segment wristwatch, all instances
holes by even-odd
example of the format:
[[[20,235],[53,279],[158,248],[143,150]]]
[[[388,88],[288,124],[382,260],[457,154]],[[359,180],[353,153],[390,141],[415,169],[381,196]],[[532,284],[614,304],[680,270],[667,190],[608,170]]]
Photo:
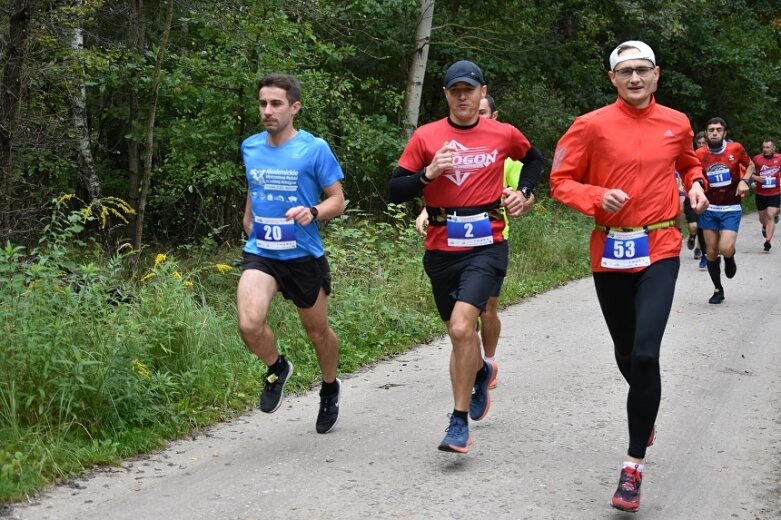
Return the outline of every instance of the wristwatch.
[[[532,190],[528,187],[524,186],[519,189],[519,190],[527,200],[528,199],[533,195]]]
[[[316,206],[313,206],[309,208],[311,214],[313,218],[313,221],[318,219],[317,218],[319,213],[319,211]]]

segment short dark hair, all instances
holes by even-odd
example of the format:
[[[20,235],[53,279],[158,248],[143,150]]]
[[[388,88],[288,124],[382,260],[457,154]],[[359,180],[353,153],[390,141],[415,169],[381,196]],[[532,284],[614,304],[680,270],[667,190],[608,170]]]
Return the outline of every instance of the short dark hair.
[[[275,87],[280,88],[286,91],[286,97],[291,105],[296,102],[299,102],[301,98],[301,89],[300,84],[294,76],[275,73],[264,76],[260,81],[258,87],[258,93],[262,87]]]
[[[714,124],[719,124],[725,128],[723,129],[727,129],[727,125],[725,120],[723,118],[719,117],[714,117],[709,120],[708,120],[706,124],[706,128],[711,125]]]
[[[696,133],[694,137],[694,142],[696,148],[697,141],[698,141],[703,138],[706,138],[706,134],[705,131],[700,131]]]
[[[491,115],[497,111],[497,107],[494,99],[490,94],[486,94],[485,97],[489,105],[489,107],[491,111]]]
[[[765,142],[769,142],[773,144],[774,147],[776,144],[774,139],[770,137],[765,137],[762,142],[764,144]]]

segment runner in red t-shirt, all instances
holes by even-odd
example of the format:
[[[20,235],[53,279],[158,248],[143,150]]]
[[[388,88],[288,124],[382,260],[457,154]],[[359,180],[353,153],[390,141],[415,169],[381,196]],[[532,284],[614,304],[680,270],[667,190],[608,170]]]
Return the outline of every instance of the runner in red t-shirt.
[[[702,168],[708,179],[709,187],[706,193],[710,204],[707,210],[701,215],[699,226],[703,229],[707,252],[707,268],[714,287],[714,292],[708,302],[712,304],[720,304],[724,299],[724,291],[721,281],[720,254],[724,256],[725,267],[724,272],[729,280],[736,275],[735,248],[736,240],[742,214],[741,201],[750,188],[749,183],[754,170],[754,165],[740,143],[726,140],[726,123],[720,116],[709,120],[706,125],[707,146],[695,151],[702,164]]]
[[[751,179],[755,181],[755,199],[764,238],[765,236],[764,250],[769,251],[779,213],[779,208],[781,204],[781,154],[776,153],[774,140],[770,138],[764,138],[762,145],[762,153],[753,157],[752,161],[755,167],[755,172]]]
[[[442,320],[446,323],[452,344],[450,368],[454,407],[446,435],[438,447],[442,451],[467,453],[471,442],[467,419],[482,420],[490,408],[489,384],[494,371],[493,362],[482,358],[479,337],[476,331],[477,320],[499,279],[505,275],[508,261],[508,248],[502,232],[506,224],[499,206],[504,206],[510,216],[518,216],[528,203],[541,172],[542,156],[519,130],[510,125],[479,116],[480,102],[487,90],[481,69],[470,61],[457,61],[445,73],[444,90],[449,109],[449,117],[418,127],[405,148],[389,184],[391,202],[402,202],[423,195],[429,217],[425,246],[424,267],[430,279],[435,302]],[[507,157],[524,162],[524,173],[517,190],[504,187],[504,162]]]

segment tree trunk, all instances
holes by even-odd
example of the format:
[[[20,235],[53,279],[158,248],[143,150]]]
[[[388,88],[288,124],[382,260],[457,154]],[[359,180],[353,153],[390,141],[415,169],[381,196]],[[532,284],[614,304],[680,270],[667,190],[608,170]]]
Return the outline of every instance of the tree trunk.
[[[134,210],[138,211],[139,205],[140,174],[141,168],[141,156],[139,142],[132,136],[140,118],[140,103],[137,83],[133,82],[130,87],[129,100],[129,119],[128,124],[130,137],[127,142],[128,150],[128,186],[127,197],[128,203]],[[145,10],[143,0],[134,0],[133,5],[134,16],[132,22],[132,32],[133,38],[132,47],[139,57],[144,55],[146,49],[145,28]],[[128,232],[135,234],[137,223],[136,215],[128,215]]]
[[[418,124],[419,111],[428,56],[435,0],[420,0],[421,12],[416,31],[415,42],[415,47],[412,57],[408,77],[405,101],[405,120],[404,125],[407,138],[411,136]]]
[[[173,0],[168,0],[166,19],[163,33],[159,44],[153,78],[153,83],[150,100],[146,129],[146,139],[143,175],[140,186],[134,242],[135,251],[141,251],[145,208],[151,180],[152,166],[154,155],[154,128],[162,65],[172,24],[173,10]]]
[[[81,182],[85,185],[91,201],[101,196],[101,184],[97,174],[91,149],[91,143],[86,106],[86,87],[82,73],[76,75],[75,93],[70,95],[73,125],[78,133],[80,177]],[[83,30],[77,26],[74,30],[71,46],[74,56],[80,56],[83,52]],[[83,0],[75,0],[75,4],[78,8],[83,4]]]
[[[7,43],[5,61],[2,80],[2,88],[0,108],[0,237],[6,239],[10,237],[13,227],[12,209],[15,192],[14,167],[12,154],[21,96],[21,74],[26,54],[25,47],[29,35],[28,30],[31,18],[32,7],[28,0],[11,0],[8,7],[9,17],[8,33],[2,36]]]

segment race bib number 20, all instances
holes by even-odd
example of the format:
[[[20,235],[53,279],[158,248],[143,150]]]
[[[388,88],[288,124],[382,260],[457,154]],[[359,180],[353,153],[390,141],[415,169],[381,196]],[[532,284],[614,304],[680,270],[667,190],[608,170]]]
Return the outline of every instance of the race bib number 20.
[[[256,244],[259,248],[269,250],[287,250],[296,248],[295,223],[291,220],[289,221],[283,218],[265,218],[256,216],[254,226]]]

